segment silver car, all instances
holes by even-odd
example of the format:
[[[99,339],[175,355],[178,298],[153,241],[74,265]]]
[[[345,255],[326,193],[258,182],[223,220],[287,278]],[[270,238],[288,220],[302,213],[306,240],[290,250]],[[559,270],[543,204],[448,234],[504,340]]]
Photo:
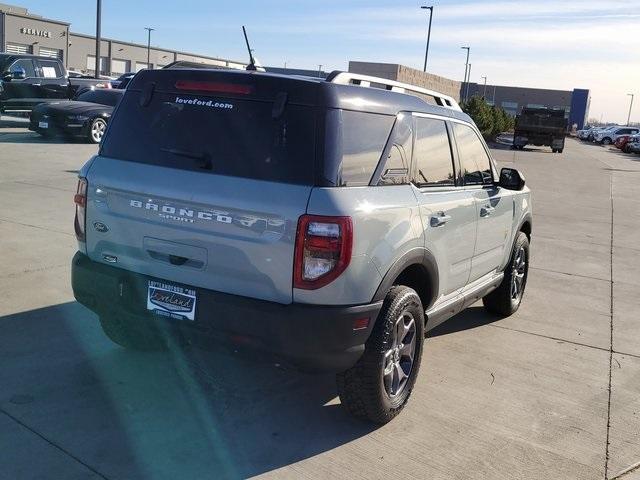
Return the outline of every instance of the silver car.
[[[304,369],[336,372],[339,397],[349,412],[377,423],[387,423],[405,407],[418,375],[426,332],[482,298],[487,310],[509,316],[520,306],[527,281],[532,226],[530,193],[520,172],[508,167],[499,172],[477,127],[452,98],[432,91],[383,79],[334,71],[326,80],[234,70],[145,70],[134,77],[112,117],[98,153],[81,169],[77,192],[75,230],[80,247],[72,262],[72,287],[77,300],[98,314],[104,333],[116,343],[134,349],[164,348],[167,337],[176,334],[231,343],[265,351]]]

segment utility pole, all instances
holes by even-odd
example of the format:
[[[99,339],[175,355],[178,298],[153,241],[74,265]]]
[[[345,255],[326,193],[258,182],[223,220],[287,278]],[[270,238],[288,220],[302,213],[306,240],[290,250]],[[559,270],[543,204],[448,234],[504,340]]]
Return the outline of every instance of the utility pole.
[[[318,74],[318,78],[319,77],[323,76],[321,75],[322,69],[322,64],[319,64]]]
[[[97,80],[100,76],[100,57],[101,35],[101,0],[97,0],[96,26],[96,36],[95,59],[95,77]]]
[[[468,68],[468,75],[466,85],[466,91],[465,96],[467,99],[468,101],[469,93],[469,89],[471,70],[472,65],[473,64],[469,63]]]
[[[150,41],[151,31],[153,31],[156,29],[149,27],[144,27],[148,32],[147,54],[147,67],[149,70],[150,66]]]
[[[627,125],[630,125],[630,119],[633,103],[634,98],[634,94],[632,93],[630,93],[626,95],[631,97],[631,98],[629,110],[628,116]]]
[[[463,82],[462,95],[462,99],[463,103],[466,99],[465,94],[465,89],[467,81],[467,74],[469,66],[469,61],[470,47],[466,46],[462,46],[461,49],[465,49],[467,50],[465,66],[465,73]]]
[[[493,96],[492,100],[495,107],[495,99],[496,89],[496,85],[494,85],[493,90]]]
[[[421,6],[421,9],[427,9],[430,11],[429,20],[427,39],[424,64],[423,71],[426,72],[428,57],[429,48],[430,40],[431,27],[433,14],[433,6]]]
[[[480,77],[483,79],[484,79],[483,97],[483,99],[486,99],[486,93],[487,77],[485,76]]]

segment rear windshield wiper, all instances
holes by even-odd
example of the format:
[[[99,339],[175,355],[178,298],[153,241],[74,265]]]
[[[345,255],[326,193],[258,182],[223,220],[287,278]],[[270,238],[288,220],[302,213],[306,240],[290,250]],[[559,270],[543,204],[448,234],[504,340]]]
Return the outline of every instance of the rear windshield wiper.
[[[212,163],[207,153],[203,152],[194,152],[172,148],[160,148],[161,151],[173,154],[174,155],[181,156],[197,160],[200,168],[211,170],[212,168]]]

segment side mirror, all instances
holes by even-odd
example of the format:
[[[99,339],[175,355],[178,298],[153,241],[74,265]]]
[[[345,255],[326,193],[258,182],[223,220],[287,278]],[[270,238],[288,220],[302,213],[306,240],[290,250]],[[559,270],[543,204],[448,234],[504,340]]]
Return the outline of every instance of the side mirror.
[[[3,74],[3,79],[8,81],[13,80],[22,80],[26,78],[26,73],[25,69],[21,67],[18,67],[12,70]]]
[[[523,189],[525,185],[525,179],[523,175],[516,169],[510,168],[502,168],[501,173],[500,171],[499,186],[500,186],[506,189],[519,191]]]

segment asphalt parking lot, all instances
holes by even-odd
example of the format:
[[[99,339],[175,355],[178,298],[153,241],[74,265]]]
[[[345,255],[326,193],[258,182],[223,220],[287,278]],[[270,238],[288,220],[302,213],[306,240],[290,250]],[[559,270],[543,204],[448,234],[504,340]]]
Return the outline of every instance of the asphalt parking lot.
[[[75,250],[72,222],[76,172],[97,147],[43,139],[25,129],[23,120],[0,119],[0,248],[3,263],[0,284],[0,478],[129,479],[275,478],[556,479],[640,479],[640,265],[640,157],[570,140],[561,156],[544,149],[493,149],[496,160],[522,170],[533,192],[534,214],[531,269],[525,298],[519,313],[505,320],[489,315],[477,304],[429,334],[417,387],[405,412],[389,424],[377,429],[349,417],[339,406],[332,376],[304,376],[277,365],[258,363],[227,351],[173,348],[167,353],[130,353],[112,344],[102,334],[95,315],[74,302],[70,286],[70,260]]]

